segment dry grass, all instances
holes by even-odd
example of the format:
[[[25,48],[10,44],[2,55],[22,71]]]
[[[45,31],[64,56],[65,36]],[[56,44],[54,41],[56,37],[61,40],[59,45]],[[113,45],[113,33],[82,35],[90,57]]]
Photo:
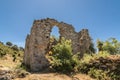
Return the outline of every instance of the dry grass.
[[[20,60],[15,60],[17,61],[13,62],[13,57],[10,55],[6,55],[6,56],[0,59],[0,66],[7,67],[11,69],[15,69],[17,66],[21,64],[19,61]]]

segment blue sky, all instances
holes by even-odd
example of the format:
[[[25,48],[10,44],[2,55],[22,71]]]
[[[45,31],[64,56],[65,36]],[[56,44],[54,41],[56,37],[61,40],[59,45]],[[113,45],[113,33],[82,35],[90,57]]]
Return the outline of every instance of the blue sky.
[[[97,39],[105,40],[111,37],[114,37],[120,40],[120,0],[0,0],[0,41],[4,42],[11,41],[11,42],[20,46],[24,46],[26,35],[29,34],[32,24],[35,19],[40,19],[48,17],[57,19],[59,21],[63,21],[67,23],[72,24],[77,32],[81,30],[82,28],[86,28],[89,29],[90,34],[94,41]],[[55,32],[54,32],[55,34],[57,33]]]

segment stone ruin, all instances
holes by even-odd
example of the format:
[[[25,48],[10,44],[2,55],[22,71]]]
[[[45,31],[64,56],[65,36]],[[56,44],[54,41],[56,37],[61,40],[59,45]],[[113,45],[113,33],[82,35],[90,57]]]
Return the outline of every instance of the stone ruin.
[[[70,39],[72,42],[72,46],[73,52],[74,54],[78,52],[80,52],[80,56],[83,56],[83,52],[84,53],[89,50],[90,45],[91,43],[91,39],[90,37],[87,29],[83,29],[79,32],[75,32],[74,27],[72,25],[62,22],[58,22],[57,20],[48,18],[47,19],[35,20],[32,27],[31,31],[29,35],[27,35],[25,48],[24,59],[24,64],[28,67],[29,67],[31,71],[40,71],[49,66],[49,63],[46,57],[45,56],[47,52],[49,45],[50,41],[51,31],[54,26],[57,26],[59,28],[60,38],[63,37],[66,39]]]

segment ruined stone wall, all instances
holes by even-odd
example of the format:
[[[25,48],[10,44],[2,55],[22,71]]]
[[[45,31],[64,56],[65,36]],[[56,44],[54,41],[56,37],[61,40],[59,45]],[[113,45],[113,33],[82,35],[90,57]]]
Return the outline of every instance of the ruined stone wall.
[[[91,41],[90,37],[88,33],[88,30],[87,29],[83,29],[83,30],[77,33],[76,31],[75,33],[74,27],[72,25],[64,23],[65,22],[58,22],[57,20],[53,19],[52,19],[46,18],[48,19],[36,20],[34,21],[30,34],[27,36],[26,41],[24,57],[24,61],[25,65],[26,65],[33,71],[38,71],[42,70],[46,67],[49,66],[49,63],[46,58],[45,55],[48,49],[50,38],[50,34],[53,27],[56,26],[59,28],[60,37],[64,37],[66,39],[71,39],[72,43],[72,47],[73,51],[74,54],[78,52],[82,53],[81,54],[82,57],[84,55],[82,54],[88,50],[86,49],[90,49],[89,48]]]

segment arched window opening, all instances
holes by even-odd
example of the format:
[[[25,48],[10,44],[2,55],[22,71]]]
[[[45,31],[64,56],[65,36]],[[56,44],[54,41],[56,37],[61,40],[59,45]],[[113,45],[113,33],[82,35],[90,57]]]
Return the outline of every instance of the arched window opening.
[[[51,31],[50,35],[50,39],[49,43],[50,41],[49,46],[49,51],[52,47],[52,46],[56,45],[58,43],[60,35],[59,30],[60,29],[56,26],[54,26]]]
[[[60,35],[59,30],[60,29],[56,26],[54,26],[51,31],[52,31],[50,35],[51,38],[56,38],[54,39],[59,40]]]

